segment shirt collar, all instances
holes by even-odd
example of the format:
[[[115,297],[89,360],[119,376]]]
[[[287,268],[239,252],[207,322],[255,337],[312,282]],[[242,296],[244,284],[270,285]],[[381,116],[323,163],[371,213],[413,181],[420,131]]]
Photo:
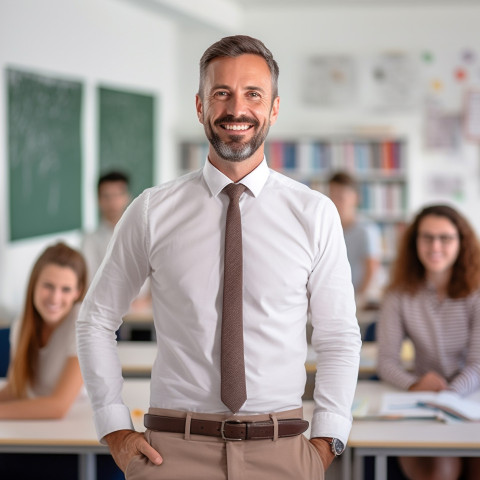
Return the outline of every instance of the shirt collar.
[[[259,195],[265,184],[269,175],[269,169],[264,156],[263,161],[250,173],[238,182],[246,186],[255,197]],[[233,183],[229,178],[212,165],[207,158],[203,170],[203,175],[212,195],[217,196],[229,183]]]

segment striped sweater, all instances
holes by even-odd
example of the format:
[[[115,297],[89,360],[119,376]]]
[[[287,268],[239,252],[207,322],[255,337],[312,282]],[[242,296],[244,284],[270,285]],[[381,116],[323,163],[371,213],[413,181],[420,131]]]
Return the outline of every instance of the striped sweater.
[[[462,395],[466,395],[480,387],[480,291],[475,292],[464,298],[458,299],[447,298],[440,300],[432,287],[425,287],[413,295],[405,293],[393,292],[387,294],[383,301],[378,328],[379,358],[378,374],[382,379],[402,389],[407,389],[428,371],[434,371],[441,375],[448,381],[450,389]],[[415,348],[415,360],[413,372],[406,371],[403,367],[400,358],[401,345],[404,338],[410,338]]]

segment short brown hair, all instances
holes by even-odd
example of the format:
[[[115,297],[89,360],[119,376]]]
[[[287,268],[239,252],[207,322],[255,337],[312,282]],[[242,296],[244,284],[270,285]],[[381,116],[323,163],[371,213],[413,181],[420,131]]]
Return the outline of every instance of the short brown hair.
[[[203,99],[203,93],[204,81],[207,67],[212,60],[219,57],[237,57],[244,54],[252,54],[261,56],[266,62],[271,73],[273,98],[278,97],[278,83],[279,69],[278,65],[269,49],[259,40],[249,36],[243,35],[236,35],[223,38],[209,47],[204,53],[200,60],[200,75],[198,96]]]
[[[458,256],[452,268],[452,274],[447,289],[447,295],[451,298],[464,298],[480,287],[480,246],[475,233],[469,222],[458,212],[453,208],[447,205],[433,205],[424,208],[416,216],[413,221],[407,228],[402,238],[398,254],[392,269],[391,281],[387,288],[388,291],[396,290],[414,294],[425,282],[425,269],[418,256],[417,247],[417,239],[419,226],[424,217],[431,215],[447,218],[457,228],[460,244]]]
[[[328,182],[329,184],[334,183],[342,186],[349,187],[355,190],[358,190],[358,185],[356,180],[353,176],[348,173],[344,171],[337,171],[332,174],[329,178]]]

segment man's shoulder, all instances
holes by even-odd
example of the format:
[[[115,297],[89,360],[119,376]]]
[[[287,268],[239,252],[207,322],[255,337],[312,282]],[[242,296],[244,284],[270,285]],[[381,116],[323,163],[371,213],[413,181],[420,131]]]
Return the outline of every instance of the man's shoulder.
[[[177,191],[181,191],[201,182],[203,177],[202,174],[202,169],[200,169],[195,171],[188,173],[179,177],[152,187],[146,189],[141,195],[148,197],[160,196],[169,195]]]
[[[309,187],[309,186],[299,181],[293,179],[285,175],[274,170],[270,169],[270,181],[272,186],[278,185],[285,189],[285,193],[293,193],[306,198],[307,199],[309,198],[313,200],[324,201],[328,201],[328,197],[322,193]]]

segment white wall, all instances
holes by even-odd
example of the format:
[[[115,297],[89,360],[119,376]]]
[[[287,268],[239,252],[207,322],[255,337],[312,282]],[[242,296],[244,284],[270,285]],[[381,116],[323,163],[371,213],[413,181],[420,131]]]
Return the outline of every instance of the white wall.
[[[83,122],[84,182],[84,227],[91,228],[96,224],[95,183],[97,178],[95,93],[98,84],[154,94],[158,100],[157,137],[155,182],[172,178],[175,173],[173,157],[176,150],[172,134],[177,112],[177,25],[167,18],[128,2],[116,0],[84,0],[80,1],[50,0],[1,0],[0,9],[0,92],[0,192],[0,304],[17,312],[22,303],[28,274],[35,259],[44,248],[58,238],[62,238],[74,246],[79,246],[80,231],[13,242],[8,242],[7,165],[6,122],[6,82],[5,68],[13,67],[54,76],[63,76],[84,82]]]
[[[85,86],[84,131],[84,226],[90,228],[95,225],[96,133],[94,94],[98,83],[147,91],[158,95],[161,106],[158,137],[156,182],[174,177],[177,169],[176,139],[204,135],[195,115],[194,98],[198,84],[198,62],[204,50],[223,35],[245,33],[261,38],[273,52],[280,65],[281,112],[279,120],[271,132],[271,136],[293,136],[338,130],[352,130],[366,126],[389,128],[408,137],[410,213],[424,203],[435,200],[424,190],[428,178],[438,170],[457,175],[461,171],[465,181],[465,197],[457,205],[480,231],[480,217],[476,213],[480,206],[479,153],[477,145],[464,143],[456,155],[430,153],[422,148],[422,112],[420,107],[405,113],[378,113],[362,107],[330,109],[308,107],[301,101],[303,64],[310,54],[347,54],[361,61],[371,55],[393,50],[419,54],[426,48],[442,55],[448,64],[465,47],[476,48],[476,67],[480,73],[480,6],[426,6],[301,7],[247,8],[239,21],[231,18],[233,9],[222,30],[216,9],[210,9],[216,21],[211,23],[179,22],[177,17],[152,6],[156,2],[117,0],[1,0],[0,5],[0,69],[15,66],[57,76],[62,75],[83,81]],[[7,240],[6,86],[4,73],[0,78],[0,245],[0,303],[17,309],[22,300],[29,269],[36,256],[53,238],[39,238],[11,243]],[[450,85],[448,108],[456,110],[461,91]],[[79,231],[61,235],[76,246],[79,241]],[[244,18],[245,29],[238,27]]]
[[[412,214],[423,204],[436,201],[450,201],[467,215],[480,233],[480,176],[479,169],[480,157],[478,145],[463,142],[457,153],[433,153],[423,148],[423,119],[421,105],[406,112],[397,111],[380,113],[364,107],[332,109],[307,106],[300,100],[303,92],[302,74],[306,59],[314,54],[346,54],[363,64],[371,56],[385,52],[398,51],[420,56],[424,50],[431,50],[436,56],[438,72],[446,82],[441,96],[447,110],[455,113],[459,111],[464,89],[455,82],[452,74],[453,66],[464,48],[473,48],[477,57],[472,72],[476,79],[469,79],[480,87],[480,6],[453,5],[417,6],[410,3],[407,7],[374,5],[348,6],[286,7],[282,4],[272,8],[252,7],[245,12],[246,27],[243,33],[261,38],[272,51],[280,64],[280,89],[281,103],[279,119],[269,136],[300,136],[339,130],[354,131],[369,125],[376,128],[392,128],[397,134],[407,136],[409,144],[409,210]],[[182,36],[183,51],[181,67],[182,90],[190,92],[196,88],[198,61],[205,47],[216,39],[212,33],[191,31]],[[454,175],[461,174],[464,184],[464,200],[457,201],[448,196],[435,196],[427,192],[428,179],[438,171]],[[179,136],[202,135],[195,116],[191,98],[181,96],[182,116],[191,123],[183,122]],[[420,75],[420,91],[425,92],[429,74],[424,67]]]

